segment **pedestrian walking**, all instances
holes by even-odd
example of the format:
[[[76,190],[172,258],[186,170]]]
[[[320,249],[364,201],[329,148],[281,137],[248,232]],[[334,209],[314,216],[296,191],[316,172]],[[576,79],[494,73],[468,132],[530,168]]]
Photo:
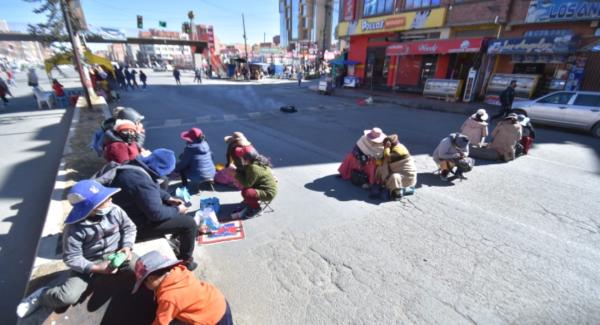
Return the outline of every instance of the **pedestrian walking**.
[[[197,68],[195,71],[195,73],[194,82],[201,83],[202,83],[202,81],[201,70]]]
[[[0,99],[2,99],[5,108],[7,106],[9,102],[5,95],[10,94],[12,97],[12,95],[5,81],[0,77]]]
[[[127,84],[126,83],[126,88],[129,87],[132,89],[133,89],[132,79],[132,75],[128,68],[125,68],[124,73]]]
[[[173,73],[173,75],[175,79],[177,85],[181,85],[180,76],[181,74],[178,68],[174,68]]]
[[[517,85],[517,80],[512,80],[509,85],[499,96],[500,101],[501,105],[501,111],[497,114],[492,117],[492,120],[501,117],[507,117],[510,113],[512,109],[512,104],[514,99],[515,93],[515,89]]]
[[[136,89],[139,88],[137,81],[137,72],[134,68],[131,73],[132,79],[132,83],[133,85]]]
[[[119,67],[117,70],[115,66],[116,74],[116,76],[118,84],[120,89],[125,89],[123,90],[128,91],[127,87],[126,80],[122,67]]]
[[[303,74],[301,70],[298,70],[296,74],[296,75],[298,82],[298,87],[301,87],[302,77],[303,79]]]
[[[147,77],[145,73],[141,70],[140,69],[139,78],[140,76],[140,81],[141,81],[143,85],[142,88],[145,89],[146,89],[147,85],[147,83],[146,85]]]

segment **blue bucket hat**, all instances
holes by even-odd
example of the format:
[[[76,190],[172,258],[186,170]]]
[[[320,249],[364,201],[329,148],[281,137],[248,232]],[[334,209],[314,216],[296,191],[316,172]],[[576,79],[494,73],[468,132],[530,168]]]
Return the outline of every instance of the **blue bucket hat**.
[[[112,188],[106,187],[94,180],[84,180],[75,184],[70,191],[67,197],[69,202],[73,207],[66,219],[64,224],[72,224],[84,219],[95,209],[110,197],[120,191],[120,188]]]
[[[163,177],[171,173],[175,169],[176,159],[173,151],[166,149],[161,148],[153,151],[149,156],[145,157],[141,157],[141,161],[153,171],[161,177]]]

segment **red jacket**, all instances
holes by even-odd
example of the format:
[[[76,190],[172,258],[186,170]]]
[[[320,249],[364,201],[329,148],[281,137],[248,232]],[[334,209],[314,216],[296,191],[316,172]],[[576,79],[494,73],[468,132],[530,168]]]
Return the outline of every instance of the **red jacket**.
[[[58,83],[54,83],[52,87],[56,95],[56,96],[60,97],[64,96],[64,91],[62,85],[61,85]]]
[[[125,163],[123,162],[134,160],[140,153],[139,147],[135,141],[129,144],[122,142],[117,141],[106,144],[104,148],[104,158],[109,162],[114,161],[120,164]]]
[[[173,319],[177,319],[187,324],[199,325],[200,324],[215,324],[221,320],[225,313],[226,309],[226,301],[224,296],[217,288],[210,284],[196,279],[193,274],[184,265],[178,265],[172,269],[165,279],[160,284],[155,292],[156,300],[158,305],[155,318],[153,325],[168,325]]]

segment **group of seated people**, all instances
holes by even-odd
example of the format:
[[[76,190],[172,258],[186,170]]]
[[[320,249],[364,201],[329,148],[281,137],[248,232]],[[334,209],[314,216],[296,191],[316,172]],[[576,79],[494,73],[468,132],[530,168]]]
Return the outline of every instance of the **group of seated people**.
[[[101,156],[108,162],[91,179],[80,181],[69,191],[68,200],[73,207],[65,222],[63,238],[63,261],[71,270],[71,274],[64,284],[51,288],[43,287],[24,299],[17,309],[18,317],[25,317],[40,306],[59,308],[76,303],[91,281],[100,274],[113,274],[125,268],[112,265],[109,254],[120,253],[129,261],[136,241],[158,238],[170,234],[178,260],[167,260],[155,251],[139,258],[134,270],[137,278],[136,291],[142,281],[148,289],[156,290],[159,304],[155,324],[167,324],[175,318],[188,323],[231,324],[231,313],[223,295],[211,285],[195,280],[186,280],[191,291],[180,295],[162,293],[169,308],[161,308],[161,296],[157,293],[166,291],[165,287],[194,276],[191,272],[197,267],[193,254],[200,228],[192,216],[186,215],[188,209],[184,201],[168,193],[169,177],[174,171],[178,171],[184,186],[199,182],[212,181],[216,173],[211,150],[202,131],[196,127],[180,134],[186,145],[178,163],[173,150],[162,148],[149,151],[143,147],[146,139],[142,115],[132,108],[117,107],[112,118],[106,119],[93,137],[94,145],[101,146]],[[227,145],[227,171],[231,172],[240,185],[243,201],[231,217],[247,219],[260,213],[260,201],[271,202],[277,193],[277,182],[272,174],[270,161],[258,152],[240,131],[224,138]]]
[[[338,169],[341,178],[370,190],[371,197],[379,197],[383,188],[384,198],[399,200],[404,196],[414,194],[417,181],[417,171],[415,163],[408,149],[400,141],[396,134],[387,135],[379,128],[375,127],[370,130],[365,130],[354,146],[351,152],[347,154]],[[492,153],[493,157],[507,161],[513,160],[520,155],[527,154],[532,145],[535,138],[535,131],[528,117],[511,113],[496,125],[492,133],[492,142],[488,144],[486,140],[488,133],[487,112],[483,109],[479,109],[464,122],[459,132],[451,133],[441,141],[433,152],[432,156],[438,167],[438,172],[441,180],[448,181],[450,172],[465,180],[463,173],[471,170],[475,161],[469,157],[470,151],[479,150],[487,150]]]

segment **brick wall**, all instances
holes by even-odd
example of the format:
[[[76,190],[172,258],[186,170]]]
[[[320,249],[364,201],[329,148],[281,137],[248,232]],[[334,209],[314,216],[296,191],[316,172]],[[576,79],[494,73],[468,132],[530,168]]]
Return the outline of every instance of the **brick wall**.
[[[499,22],[502,23],[507,21],[508,10],[511,0],[481,0],[477,1],[460,3],[454,3],[448,8],[447,25],[450,26],[473,25],[494,23],[496,16],[498,16]]]

